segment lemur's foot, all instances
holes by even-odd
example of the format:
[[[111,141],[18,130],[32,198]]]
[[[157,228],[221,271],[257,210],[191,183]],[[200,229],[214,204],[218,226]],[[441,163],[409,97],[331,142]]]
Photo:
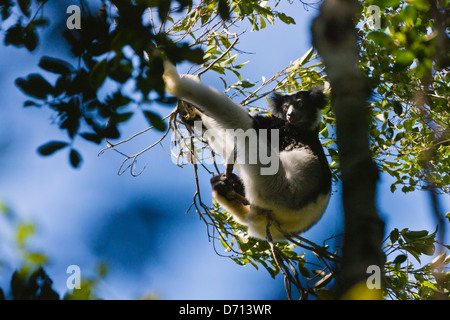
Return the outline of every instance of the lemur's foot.
[[[194,106],[186,101],[178,100],[177,110],[178,110],[179,119],[186,125],[193,127],[195,123],[195,121],[201,121],[201,117],[200,114]]]
[[[222,174],[215,176],[210,180],[212,187],[213,191],[219,195],[230,201],[236,200],[246,205],[250,204],[245,197],[245,191],[244,186],[242,182],[238,176],[232,173],[228,174],[222,173]]]

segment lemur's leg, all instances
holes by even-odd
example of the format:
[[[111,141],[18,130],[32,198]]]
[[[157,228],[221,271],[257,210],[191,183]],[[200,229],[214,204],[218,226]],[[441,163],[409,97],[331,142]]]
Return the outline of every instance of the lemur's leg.
[[[210,179],[213,191],[213,196],[221,205],[224,208],[236,217],[237,222],[245,224],[246,220],[245,216],[249,214],[251,210],[251,207],[248,201],[245,197],[245,192],[244,187],[239,177],[233,173],[227,174],[223,173]]]
[[[246,130],[253,127],[253,120],[247,110],[216,89],[208,86],[191,77],[181,77],[178,73],[175,66],[165,59],[164,64],[164,72],[163,77],[167,92],[181,100],[186,101],[194,105],[207,115],[216,120],[223,129],[241,129]]]

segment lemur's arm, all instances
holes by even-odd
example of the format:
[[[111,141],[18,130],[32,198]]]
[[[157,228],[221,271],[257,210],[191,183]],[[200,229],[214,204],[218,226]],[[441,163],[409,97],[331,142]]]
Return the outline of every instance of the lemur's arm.
[[[240,105],[233,101],[225,95],[214,88],[205,85],[192,79],[180,77],[174,65],[169,61],[165,59],[164,64],[165,70],[163,76],[167,92],[181,100],[191,103],[197,107],[203,112],[217,121],[220,125],[226,129],[248,129],[253,127],[253,121],[248,112]]]

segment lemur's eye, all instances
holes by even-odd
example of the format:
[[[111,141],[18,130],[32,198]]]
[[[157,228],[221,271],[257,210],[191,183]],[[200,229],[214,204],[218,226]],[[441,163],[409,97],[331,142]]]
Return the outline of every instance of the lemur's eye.
[[[288,106],[286,105],[283,106],[283,111],[287,111],[288,110]]]

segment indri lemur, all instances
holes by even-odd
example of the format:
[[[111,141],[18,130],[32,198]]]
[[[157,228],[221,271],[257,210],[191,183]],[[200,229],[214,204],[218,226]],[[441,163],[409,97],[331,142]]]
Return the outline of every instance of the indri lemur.
[[[326,209],[329,200],[331,188],[331,175],[326,157],[318,136],[319,126],[321,119],[321,110],[327,105],[323,91],[318,87],[288,95],[275,94],[271,100],[270,112],[272,116],[253,116],[244,108],[217,90],[189,77],[181,77],[174,66],[167,59],[164,63],[165,71],[163,76],[168,93],[195,106],[204,128],[214,132],[215,141],[209,141],[212,147],[217,153],[225,152],[225,144],[232,144],[231,148],[235,153],[235,158],[242,159],[235,164],[238,175],[226,173],[211,178],[213,197],[231,214],[238,223],[248,227],[249,235],[261,239],[266,239],[267,216],[269,212],[272,221],[270,232],[273,240],[283,240],[288,235],[297,234],[306,230],[318,221]],[[230,138],[229,131],[246,132],[253,129],[259,138],[256,142],[256,151],[262,149],[274,159],[276,172],[262,174],[264,169],[268,169],[269,165],[259,160],[250,162],[252,146],[243,139]],[[219,136],[225,137],[220,141]]]

